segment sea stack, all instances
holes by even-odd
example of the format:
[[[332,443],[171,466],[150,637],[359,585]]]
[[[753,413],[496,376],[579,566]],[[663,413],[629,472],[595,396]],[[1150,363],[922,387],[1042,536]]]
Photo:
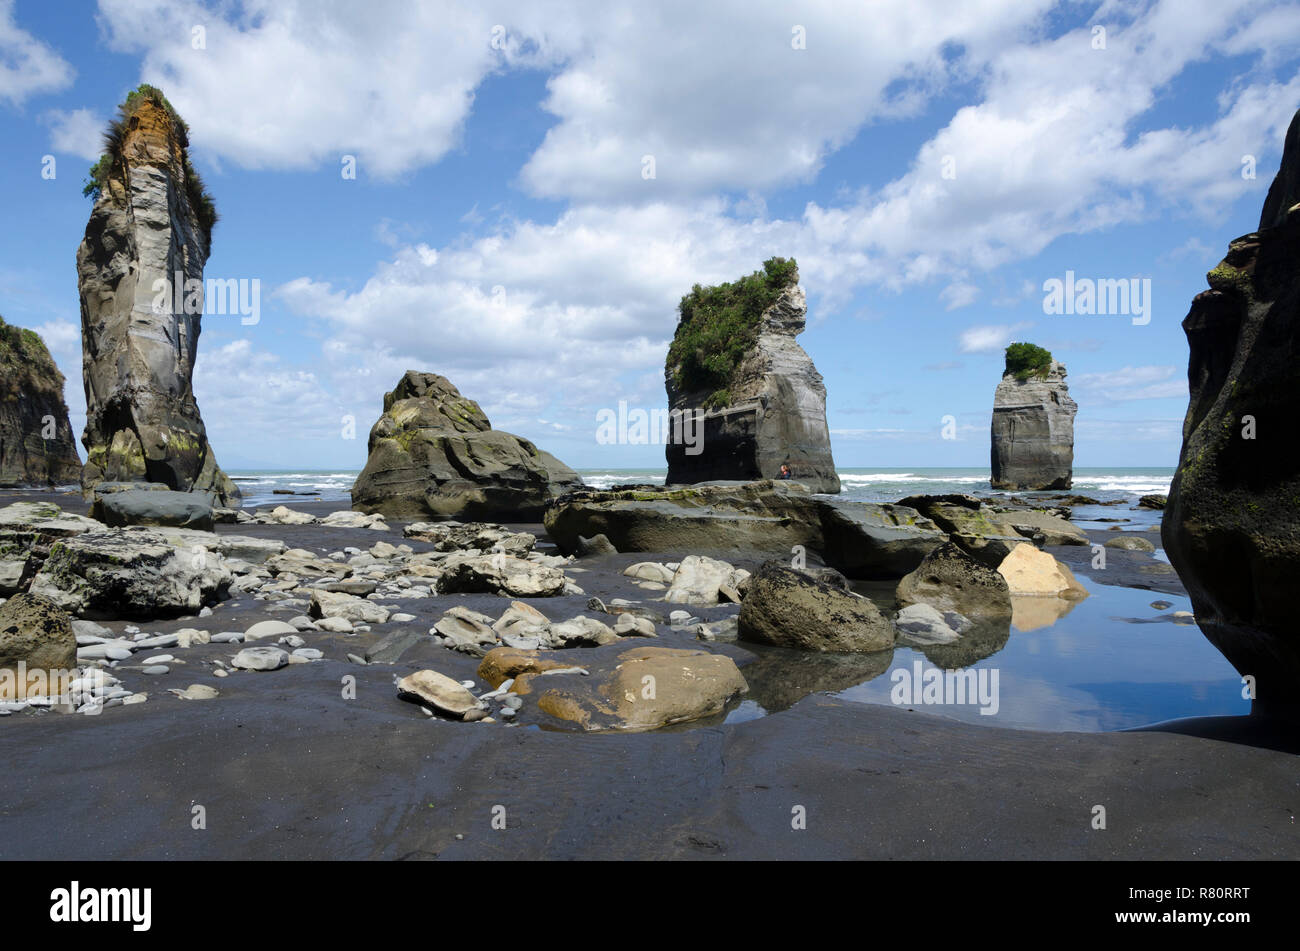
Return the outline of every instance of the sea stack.
[[[461,395],[452,382],[437,374],[408,371],[384,400],[384,411],[370,431],[367,462],[351,490],[354,510],[408,518],[428,517],[538,521],[547,505],[558,496],[583,486],[576,472],[526,439],[493,428],[478,403]]]
[[[821,494],[841,491],[832,456],[826,416],[826,391],[821,375],[795,338],[805,327],[807,306],[794,259],[772,258],[760,270],[735,282],[706,288],[696,285],[679,304],[679,322],[667,357],[665,377],[669,408],[675,422],[666,450],[669,485],[710,481],[782,478],[782,465],[789,466],[790,478]]]
[[[75,483],[80,479],[81,464],[76,450],[63,393],[64,379],[40,336],[33,331],[9,325],[0,317],[0,487],[39,487]]]
[[[86,186],[95,203],[77,257],[83,340],[83,375],[88,417],[82,440],[88,454],[81,485],[88,494],[100,481],[145,481],[165,484],[173,490],[210,492],[222,504],[237,504],[239,491],[216,463],[191,386],[200,330],[204,265],[209,257],[215,210],[187,154],[188,128],[158,89],[143,85],[129,95],[105,135],[106,150]]]
[[[1230,241],[1225,259],[1206,275],[1210,289],[1196,296],[1182,325],[1188,340],[1190,401],[1183,427],[1183,444],[1161,526],[1164,548],[1189,593],[1200,629],[1244,677],[1252,678],[1255,708],[1295,716],[1300,709],[1300,629],[1296,628],[1293,582],[1300,565],[1300,447],[1296,427],[1300,404],[1300,117],[1298,112],[1287,133],[1281,166],[1266,199],[1258,231]]]
[[[1029,343],[1014,343],[1007,348],[1004,374],[996,389],[991,427],[991,484],[994,489],[1024,491],[1069,489],[1072,484],[1074,418],[1078,406],[1068,394],[1065,365],[1053,359],[1048,351]]]

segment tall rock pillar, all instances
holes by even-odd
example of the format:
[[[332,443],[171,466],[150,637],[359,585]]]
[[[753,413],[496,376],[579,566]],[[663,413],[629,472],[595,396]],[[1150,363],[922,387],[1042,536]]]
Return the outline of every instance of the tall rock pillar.
[[[1074,421],[1078,406],[1068,393],[1065,366],[1056,360],[1039,373],[1022,379],[1009,369],[996,388],[991,428],[991,482],[993,488],[1023,491],[1069,489],[1072,484]]]
[[[88,455],[81,477],[84,491],[101,481],[148,481],[164,483],[176,490],[212,492],[222,504],[237,503],[239,491],[216,463],[191,386],[200,330],[201,298],[187,294],[186,282],[202,282],[215,213],[187,157],[188,132],[184,123],[157,90],[142,86],[124,103],[106,138],[108,151],[92,173],[96,199],[77,257],[83,340],[83,374],[88,418],[82,440]]]
[[[826,414],[826,392],[822,377],[795,338],[805,329],[807,305],[794,262],[776,258],[765,262],[765,269],[731,284],[696,289],[683,300],[681,317],[666,366],[666,387],[670,412],[690,415],[683,438],[670,440],[666,450],[669,484],[724,480],[779,479],[782,466],[787,464],[793,479],[820,493],[838,493],[841,487],[832,456]]]

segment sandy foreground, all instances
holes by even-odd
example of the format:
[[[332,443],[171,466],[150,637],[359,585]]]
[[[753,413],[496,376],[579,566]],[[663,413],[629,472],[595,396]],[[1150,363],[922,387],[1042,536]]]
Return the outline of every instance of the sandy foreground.
[[[428,643],[414,645],[394,664],[359,665],[348,661],[400,627],[425,631],[455,603],[498,616],[509,600],[490,595],[448,595],[399,603],[416,621],[377,625],[367,634],[305,633],[324,661],[217,679],[209,662],[232,657],[239,645],[212,644],[167,651],[183,661],[163,676],[145,675],[134,658],[114,671],[132,690],[149,692],[149,701],[92,715],[22,714],[0,719],[0,859],[852,858],[862,859],[959,858],[1293,859],[1300,854],[1300,771],[1286,729],[1250,718],[1184,721],[1156,730],[1096,734],[1032,732],[969,724],[907,708],[851,703],[815,691],[847,688],[843,667],[788,667],[773,652],[699,640],[661,624],[657,646],[702,647],[733,656],[771,716],[725,725],[722,717],[644,734],[589,734],[544,728],[524,710],[517,725],[442,721],[397,698],[393,678],[428,666],[458,680],[477,680],[478,659]],[[620,574],[634,560],[677,560],[687,552],[583,558],[569,575],[587,594],[529,601],[556,621],[584,613],[588,596],[636,598],[668,613]],[[400,522],[387,532],[304,526],[219,526],[218,531],[275,538],[320,552],[402,540]],[[297,614],[245,596],[219,605],[212,617],[133,622],[152,634],[194,627],[216,633]],[[221,690],[215,701],[184,701],[166,691],[204,683]],[[0,493],[0,503],[43,496],[71,511],[86,511],[78,496]],[[288,506],[321,515],[345,506],[284,499]],[[691,610],[706,621],[735,614],[735,605]],[[1106,829],[1093,829],[1094,806],[1105,806]],[[118,632],[131,622],[100,622]]]

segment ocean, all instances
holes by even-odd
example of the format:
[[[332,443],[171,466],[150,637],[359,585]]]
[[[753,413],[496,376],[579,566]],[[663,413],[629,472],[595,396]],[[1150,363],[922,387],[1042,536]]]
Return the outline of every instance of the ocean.
[[[989,487],[990,471],[986,468],[912,468],[847,468],[839,470],[842,487],[839,499],[890,503],[910,495],[960,493],[992,497],[1028,494],[997,492]],[[350,488],[359,470],[336,470],[288,469],[230,471],[244,496],[247,508],[292,502],[293,495],[276,494],[275,490],[324,501],[350,502]],[[1174,472],[1172,467],[1127,468],[1121,467],[1075,468],[1072,492],[1107,502],[1118,501],[1134,503],[1144,494],[1167,494]],[[648,483],[663,484],[667,469],[578,469],[585,482],[595,488],[608,488],[619,484]]]

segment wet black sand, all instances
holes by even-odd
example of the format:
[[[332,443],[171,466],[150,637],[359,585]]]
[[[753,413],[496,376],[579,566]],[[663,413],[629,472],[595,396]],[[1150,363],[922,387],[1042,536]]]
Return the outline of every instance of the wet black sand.
[[[1104,734],[1057,734],[972,725],[902,708],[857,704],[814,693],[765,718],[632,735],[586,735],[520,726],[432,720],[394,694],[393,677],[427,665],[459,679],[476,678],[477,659],[421,643],[394,665],[358,666],[347,661],[399,627],[424,629],[456,602],[497,616],[508,601],[487,595],[396,601],[418,619],[354,636],[306,633],[304,639],[327,654],[323,662],[217,679],[203,660],[234,655],[235,644],[161,650],[187,662],[159,678],[118,667],[126,686],[151,694],[148,703],[106,709],[101,716],[22,714],[0,719],[0,858],[866,858],[1295,858],[1299,853],[1300,767],[1288,748],[1291,734],[1245,718],[1179,722],[1166,729]],[[530,601],[555,620],[582,612],[588,596],[634,598],[638,590],[616,573],[625,563],[650,557],[621,555],[577,563],[588,571],[571,574],[587,595]],[[396,522],[391,533],[287,526],[220,526],[222,532],[274,537],[319,551],[402,539]],[[207,617],[138,624],[153,634],[189,627],[242,631],[256,619],[293,617],[246,596]],[[757,690],[779,694],[779,665],[738,646],[710,644],[744,662]],[[788,701],[845,673],[819,668],[790,675]],[[216,700],[186,702],[165,693],[192,683],[209,683],[222,691]],[[663,646],[700,646],[693,636],[659,627]],[[291,506],[322,514],[340,506],[287,500]],[[1107,829],[1091,828],[1095,805],[1106,806]],[[734,606],[694,611],[707,619],[734,613]],[[791,828],[795,807],[806,810],[807,829]],[[194,806],[203,806],[207,828],[192,828]],[[355,699],[344,699],[344,677],[356,677]],[[497,806],[504,807],[505,829],[492,828]],[[61,497],[65,509],[82,510],[76,497]]]

